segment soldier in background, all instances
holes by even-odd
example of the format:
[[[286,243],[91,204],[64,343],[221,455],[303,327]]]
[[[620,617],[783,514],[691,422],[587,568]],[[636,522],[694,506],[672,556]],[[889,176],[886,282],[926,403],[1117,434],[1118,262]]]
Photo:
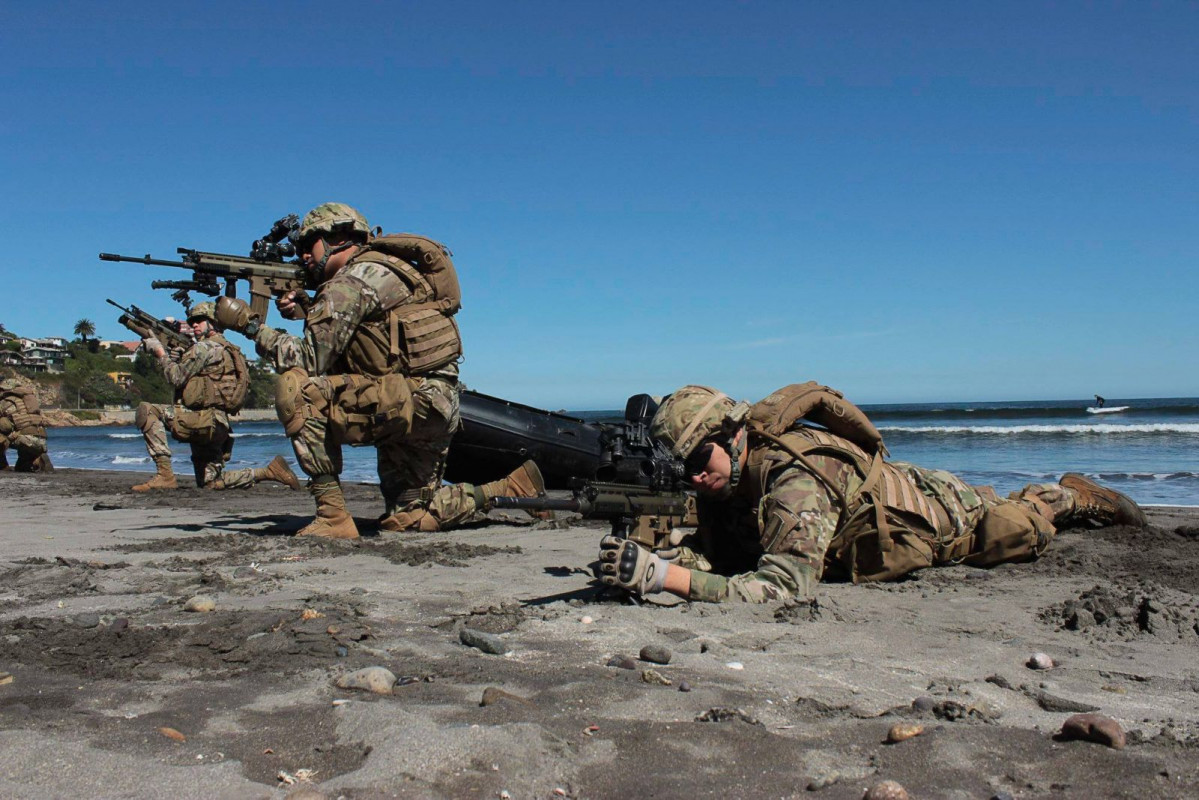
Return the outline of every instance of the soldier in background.
[[[0,381],[0,469],[9,469],[6,452],[9,447],[15,448],[18,456],[15,469],[22,472],[46,472],[54,470],[47,453],[47,438],[39,403],[34,386],[22,383],[13,377]]]
[[[158,471],[149,481],[132,487],[137,492],[176,489],[178,485],[171,466],[171,452],[167,439],[168,431],[176,440],[190,445],[196,486],[214,489],[246,488],[263,481],[280,482],[294,490],[299,488],[299,481],[281,456],[277,456],[264,468],[225,471],[225,464],[231,457],[233,445],[229,415],[239,412],[249,388],[249,369],[241,351],[218,333],[214,304],[204,301],[190,308],[186,322],[196,342],[187,350],[167,352],[156,338],[143,339],[146,351],[158,360],[166,379],[175,388],[175,404],[169,406],[142,402],[135,411],[135,423],[144,435],[147,449]]]
[[[355,539],[359,531],[346,507],[340,483],[342,444],[374,445],[385,508],[379,529],[434,531],[448,528],[489,507],[492,496],[536,496],[545,490],[540,472],[531,460],[505,478],[476,487],[470,484],[441,485],[451,438],[460,425],[458,367],[463,348],[454,316],[460,306],[460,291],[454,266],[446,247],[428,238],[405,234],[374,237],[363,215],[348,205],[327,202],[304,216],[294,241],[318,291],[306,311],[294,292],[279,298],[277,305],[284,317],[305,320],[302,338],[264,326],[243,301],[222,297],[216,303],[219,322],[254,339],[259,355],[271,360],[280,374],[275,407],[308,481],[316,506],[315,519],[298,534]]]
[[[627,540],[606,537],[601,544],[600,571],[603,582],[641,594],[665,591],[693,600],[762,602],[789,597],[811,597],[821,578],[831,577],[859,582],[892,579],[924,567],[962,563],[979,567],[1036,558],[1044,551],[1060,526],[1092,523],[1146,526],[1145,516],[1131,499],[1076,474],[1066,474],[1058,484],[1033,484],[1001,500],[990,487],[973,487],[950,473],[887,460],[880,434],[860,410],[826,387],[810,383],[787,386],[751,407],[703,386],[685,386],[663,401],[651,424],[651,434],[686,462],[686,472],[697,492],[698,529],[675,553],[655,554]]]

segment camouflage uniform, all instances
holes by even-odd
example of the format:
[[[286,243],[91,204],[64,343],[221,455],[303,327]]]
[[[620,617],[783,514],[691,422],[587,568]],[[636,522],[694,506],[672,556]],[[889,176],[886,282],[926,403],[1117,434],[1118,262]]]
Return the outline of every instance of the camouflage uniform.
[[[36,471],[47,452],[47,439],[42,419],[37,408],[29,409],[20,394],[10,393],[19,389],[20,383],[14,379],[8,379],[0,383],[0,467],[7,467],[6,450],[11,446],[17,451],[18,459],[15,467],[17,471]]]
[[[225,463],[230,460],[234,443],[228,413],[221,408],[211,408],[215,427],[209,441],[190,443],[196,485],[201,487],[213,485],[217,488],[248,488],[255,483],[254,469],[224,471]],[[229,363],[224,349],[235,347],[222,337],[214,335],[197,342],[185,351],[165,352],[159,361],[167,381],[175,388],[177,397],[181,396],[188,383],[204,374],[222,373]],[[177,416],[188,411],[181,404],[163,405],[143,402],[136,409],[135,422],[143,434],[149,455],[157,462],[172,457],[167,434],[177,435]]]
[[[885,460],[881,437],[865,415],[835,391],[812,383],[786,386],[752,407],[707,387],[685,386],[663,402],[651,424],[651,434],[681,459],[705,453],[704,444],[722,447],[729,455],[729,477],[723,493],[701,492],[697,500],[697,531],[683,540],[674,564],[691,569],[690,596],[694,600],[763,602],[793,596],[808,596],[826,575],[858,581],[887,580],[923,567],[961,563],[983,566],[1034,558],[1042,553],[1056,533],[1054,524],[1067,520],[1144,524],[1144,517],[1131,499],[1074,475],[1063,476],[1061,484],[1033,484],[1001,500],[990,487],[972,487],[950,473]],[[807,425],[806,418],[845,435]],[[692,462],[696,475],[707,467]]]
[[[829,551],[838,533],[840,502],[831,489],[808,469],[773,447],[751,445],[747,468],[732,496],[721,499],[701,495],[696,504],[700,522],[695,535],[684,541],[679,564],[692,569],[691,598],[714,603],[731,599],[749,602],[764,602],[794,596],[810,596],[825,573],[847,578],[844,564]],[[951,526],[957,537],[971,535],[987,511],[1001,504],[1020,504],[1037,515],[1049,514],[1046,523],[1067,516],[1074,508],[1072,494],[1059,484],[1031,484],[1013,495],[1014,499],[999,499],[990,487],[971,487],[949,472],[925,469],[905,462],[889,462],[889,476],[897,490],[929,498],[940,506],[931,510]],[[833,483],[844,494],[850,494],[862,480],[852,466],[831,456],[811,455],[810,463],[837,476]],[[838,438],[810,428],[798,428],[785,437],[824,442]],[[942,561],[942,551],[935,551],[926,566],[970,562],[970,556],[958,553]],[[1038,554],[1049,543],[1054,531],[1049,523],[1037,542]],[[755,461],[776,464],[764,476],[754,467]]]
[[[279,373],[298,367],[306,373],[299,390],[312,413],[306,413],[302,425],[291,439],[300,466],[308,476],[339,475],[342,469],[341,443],[330,429],[329,414],[343,397],[341,376],[349,372],[345,354],[363,324],[384,319],[386,310],[412,302],[412,289],[391,270],[376,261],[356,260],[357,256],[320,286],[306,320],[302,338],[261,326],[254,337],[258,354],[272,361]],[[414,409],[411,429],[404,434],[371,442],[377,449],[377,464],[386,517],[399,513],[428,510],[442,530],[465,519],[485,505],[477,489],[469,484],[441,486],[450,440],[460,424],[457,363],[452,362],[416,377],[409,377]]]

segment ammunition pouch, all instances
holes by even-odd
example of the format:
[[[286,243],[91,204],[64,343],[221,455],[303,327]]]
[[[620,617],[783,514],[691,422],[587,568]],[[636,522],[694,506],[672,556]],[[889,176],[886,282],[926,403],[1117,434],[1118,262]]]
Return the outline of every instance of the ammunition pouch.
[[[402,436],[411,429],[414,410],[414,402],[409,380],[402,375],[393,373],[378,377],[355,375],[341,375],[328,378],[334,397],[329,410],[330,429],[339,441],[353,445],[374,443]]]
[[[171,425],[171,433],[174,439],[182,443],[197,444],[210,444],[216,437],[217,421],[215,409],[210,408],[195,410],[176,406],[174,414],[174,419]]]
[[[973,566],[983,567],[1008,562],[1028,560],[1039,556],[1045,549],[1057,531],[1049,521],[1021,503],[1013,502],[1001,502],[987,510],[975,530],[970,553],[963,561]]]

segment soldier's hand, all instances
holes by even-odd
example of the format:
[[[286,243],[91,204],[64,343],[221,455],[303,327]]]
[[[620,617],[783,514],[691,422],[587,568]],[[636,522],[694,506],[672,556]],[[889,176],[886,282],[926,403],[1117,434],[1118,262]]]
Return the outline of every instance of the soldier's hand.
[[[601,540],[599,559],[599,578],[602,583],[611,586],[616,586],[641,595],[660,592],[664,589],[668,566],[668,562],[634,542],[609,535]]]
[[[216,306],[216,315],[218,323],[224,328],[239,331],[250,337],[256,334],[261,323],[248,304],[244,300],[222,296],[217,299]]]
[[[164,357],[165,353],[165,349],[159,340],[153,337],[143,338],[143,346],[147,352],[154,357],[160,359]]]
[[[306,310],[303,304],[299,300],[299,296],[297,290],[291,290],[276,298],[276,307],[284,318],[292,320],[299,320],[306,318]]]

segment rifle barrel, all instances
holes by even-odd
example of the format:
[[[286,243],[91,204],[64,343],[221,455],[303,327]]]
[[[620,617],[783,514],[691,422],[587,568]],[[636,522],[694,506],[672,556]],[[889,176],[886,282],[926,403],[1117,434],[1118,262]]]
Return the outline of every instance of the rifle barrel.
[[[152,258],[149,253],[142,257],[135,257],[109,253],[99,253],[100,260],[119,262],[142,263],[142,264],[166,266],[187,268],[189,265],[181,261],[175,261]]]
[[[532,510],[565,511],[579,512],[581,507],[580,500],[573,498],[521,497],[495,497],[490,500],[494,508]]]

